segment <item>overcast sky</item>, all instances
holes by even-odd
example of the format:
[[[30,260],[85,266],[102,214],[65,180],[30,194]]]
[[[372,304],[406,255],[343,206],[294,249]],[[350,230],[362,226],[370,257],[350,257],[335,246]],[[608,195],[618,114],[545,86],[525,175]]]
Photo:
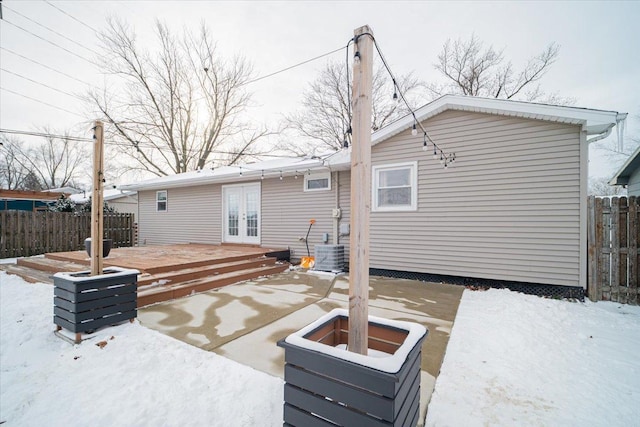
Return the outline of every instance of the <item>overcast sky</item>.
[[[242,54],[253,63],[255,76],[262,76],[346,45],[356,27],[369,24],[395,74],[412,71],[422,80],[429,82],[440,78],[432,65],[447,38],[468,38],[473,32],[482,41],[504,51],[517,69],[553,41],[561,46],[559,58],[541,82],[543,90],[576,99],[576,106],[629,113],[626,138],[640,137],[640,1],[626,2],[398,2],[314,2],[96,1],[43,1],[3,0],[3,19],[0,23],[0,87],[0,129],[32,130],[47,125],[59,130],[70,129],[77,135],[91,136],[87,123],[94,119],[86,114],[86,108],[76,99],[53,88],[72,94],[83,93],[87,87],[82,81],[99,88],[104,80],[97,68],[78,56],[93,60],[98,49],[95,31],[104,28],[106,16],[117,15],[127,20],[143,40],[152,40],[151,31],[156,18],[179,30],[184,25],[197,29],[202,20],[208,25],[220,51],[226,55]],[[282,115],[298,108],[302,93],[328,60],[343,60],[344,50],[324,58],[252,84],[254,107],[248,112],[257,121],[274,125]],[[609,159],[602,151],[590,149],[590,175],[611,176],[623,159]],[[75,78],[64,76],[31,61],[36,61]],[[69,111],[63,111],[23,97],[30,97]],[[38,24],[49,27],[62,35],[54,34]]]

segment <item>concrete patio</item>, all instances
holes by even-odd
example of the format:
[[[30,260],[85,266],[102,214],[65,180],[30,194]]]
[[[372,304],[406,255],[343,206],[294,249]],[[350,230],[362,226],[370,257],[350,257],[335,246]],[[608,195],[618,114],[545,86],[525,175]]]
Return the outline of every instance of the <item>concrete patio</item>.
[[[276,345],[277,341],[310,323],[334,308],[348,308],[348,276],[300,271],[290,271],[232,285],[139,309],[138,318],[143,325],[208,351],[212,351],[238,362],[275,376],[283,377],[284,351]],[[372,277],[370,284],[370,315],[420,323],[429,329],[429,334],[423,345],[422,358],[420,425],[423,420],[444,355],[462,292],[463,287],[401,279]]]

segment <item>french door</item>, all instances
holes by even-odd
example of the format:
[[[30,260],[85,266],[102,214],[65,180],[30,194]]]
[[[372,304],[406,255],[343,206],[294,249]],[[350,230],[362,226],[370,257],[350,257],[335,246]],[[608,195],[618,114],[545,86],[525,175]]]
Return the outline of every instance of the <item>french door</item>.
[[[260,214],[261,192],[260,183],[255,184],[250,184],[230,185],[222,187],[223,199],[223,238],[224,242],[235,243],[260,244]]]

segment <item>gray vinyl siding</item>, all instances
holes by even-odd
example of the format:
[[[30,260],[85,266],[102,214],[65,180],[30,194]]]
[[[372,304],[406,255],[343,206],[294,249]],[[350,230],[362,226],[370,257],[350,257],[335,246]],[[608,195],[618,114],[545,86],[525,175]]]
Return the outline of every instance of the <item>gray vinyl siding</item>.
[[[186,243],[202,243],[219,244],[221,240],[221,224],[222,220],[221,201],[221,185],[202,185],[189,187],[167,189],[167,212],[156,212],[156,190],[142,191],[138,192],[139,202],[139,245]]]
[[[375,146],[372,155],[373,166],[418,160],[418,210],[410,212],[371,212],[371,267],[459,276],[549,284],[578,286],[580,258],[580,170],[579,127],[527,119],[458,111],[447,111],[424,122],[429,134],[446,152],[455,152],[457,157],[455,166],[446,170],[432,157],[432,151],[422,152],[422,135],[412,136],[409,130]]]
[[[262,184],[262,246],[280,248],[291,248],[293,258],[297,259],[308,254],[304,241],[300,241],[300,237],[305,237],[309,226],[310,219],[315,219],[316,223],[312,226],[308,240],[310,255],[314,255],[314,245],[322,243],[322,234],[326,232],[329,236],[329,242],[332,242],[332,232],[333,228],[332,209],[336,205],[334,180],[336,175],[332,173],[332,190],[307,192],[303,192],[304,180],[302,176],[297,179],[289,175],[282,180],[274,179],[265,179]]]
[[[630,176],[627,188],[627,192],[628,196],[640,196],[640,168],[637,168]]]

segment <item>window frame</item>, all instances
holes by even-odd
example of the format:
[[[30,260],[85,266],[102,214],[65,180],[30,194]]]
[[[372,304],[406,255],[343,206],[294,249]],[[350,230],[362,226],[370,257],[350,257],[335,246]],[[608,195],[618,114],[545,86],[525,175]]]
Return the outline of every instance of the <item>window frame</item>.
[[[372,211],[377,212],[402,212],[417,211],[418,181],[418,161],[408,162],[376,165],[372,167]],[[410,179],[409,177],[411,192],[411,205],[381,206],[379,204],[378,196],[380,172],[402,169],[409,169],[410,173]]]
[[[156,191],[156,212],[167,212],[168,210],[168,190],[160,190]],[[165,195],[165,199],[163,200],[159,200],[159,195],[162,193],[166,194]],[[165,205],[164,209],[159,209],[159,203],[162,203],[162,201]]]
[[[309,174],[305,174],[303,184],[303,191],[306,192],[331,191],[331,172],[329,171],[327,172],[314,172]],[[327,187],[323,188],[311,188],[313,189],[308,188],[308,182],[312,180],[318,180],[320,179],[327,179]]]

